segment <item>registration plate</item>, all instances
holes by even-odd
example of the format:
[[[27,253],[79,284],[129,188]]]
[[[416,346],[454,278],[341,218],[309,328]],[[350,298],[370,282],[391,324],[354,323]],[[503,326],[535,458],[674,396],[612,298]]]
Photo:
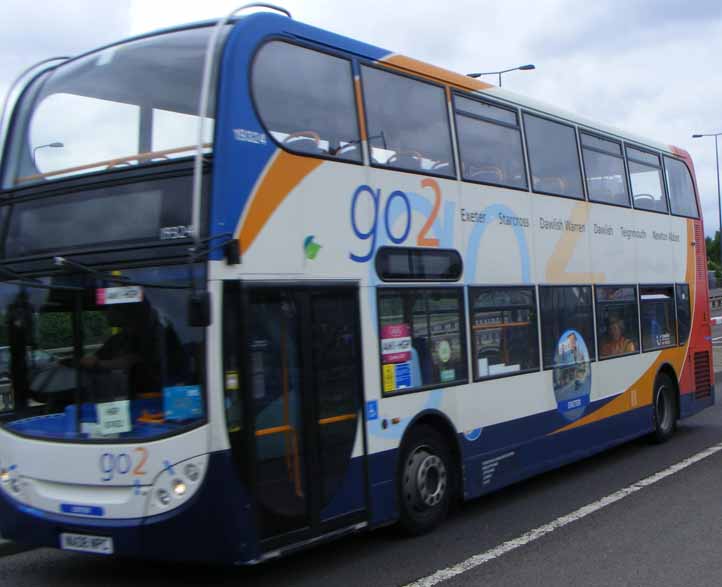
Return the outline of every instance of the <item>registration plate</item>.
[[[60,533],[60,545],[61,549],[75,551],[109,555],[114,553],[113,545],[113,541],[111,537],[103,537],[70,533]]]

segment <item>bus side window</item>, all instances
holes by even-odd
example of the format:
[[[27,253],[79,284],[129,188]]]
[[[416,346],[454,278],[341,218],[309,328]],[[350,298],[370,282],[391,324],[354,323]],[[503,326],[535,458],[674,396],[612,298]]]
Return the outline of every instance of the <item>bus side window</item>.
[[[389,394],[416,389],[425,389],[467,382],[467,366],[464,325],[463,292],[462,288],[408,288],[398,289],[384,288],[379,290],[379,324],[382,378],[384,394]]]
[[[515,111],[454,95],[454,101],[456,122],[463,179],[474,182],[494,184],[523,189],[527,188],[527,180],[518,119]]]
[[[615,357],[639,352],[639,335],[637,301],[636,286],[595,286],[597,309],[597,332],[599,353],[600,359]]]
[[[362,162],[362,157],[351,66],[348,60],[284,42],[272,41],[263,46],[258,53],[252,71],[252,86],[255,104],[261,119],[272,136],[287,149],[301,154],[325,156],[344,160]]]
[[[576,139],[576,134],[573,127],[526,113],[524,113],[523,118],[532,177],[532,186],[534,191],[556,195],[572,197],[579,199],[584,198]]]
[[[661,164],[658,155],[633,148],[626,147],[630,178],[635,208],[666,213],[668,209],[664,191]]]
[[[674,304],[674,292],[672,286],[640,286],[640,303],[642,334],[642,347],[644,352],[676,345],[675,309]]]
[[[595,350],[592,305],[592,288],[588,286],[541,286],[539,290],[543,359],[544,369],[552,368],[569,361],[571,356],[573,361],[587,363],[595,358]]]
[[[615,141],[600,138],[581,132],[582,152],[588,193],[591,201],[607,203],[629,207],[629,196],[621,144]]]
[[[371,151],[371,161],[373,165],[424,172],[451,177],[455,175],[446,97],[442,87],[372,67],[361,66],[369,144]]]
[[[679,344],[682,345],[687,342],[691,328],[691,318],[690,293],[688,284],[676,284],[676,299],[678,326],[678,332]]]
[[[539,370],[539,354],[536,303],[534,287],[472,287],[469,291],[470,317],[472,333],[472,362],[475,380],[488,379],[516,373],[522,373]]]
[[[695,218],[699,218],[694,189],[689,171],[686,165],[681,161],[664,156],[664,160],[670,199],[671,209],[672,213],[678,215]]]

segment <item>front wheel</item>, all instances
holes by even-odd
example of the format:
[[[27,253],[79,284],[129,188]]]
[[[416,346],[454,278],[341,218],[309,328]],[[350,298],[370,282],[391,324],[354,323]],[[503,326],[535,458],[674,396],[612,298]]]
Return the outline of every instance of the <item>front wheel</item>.
[[[677,413],[676,390],[672,378],[662,372],[656,377],[653,398],[653,414],[654,430],[651,436],[651,440],[655,443],[662,443],[670,439],[676,430]]]
[[[449,447],[442,436],[433,428],[420,424],[412,430],[403,445],[399,476],[400,517],[399,524],[401,530],[408,535],[419,535],[430,531],[442,522],[447,514],[454,485],[454,475]]]

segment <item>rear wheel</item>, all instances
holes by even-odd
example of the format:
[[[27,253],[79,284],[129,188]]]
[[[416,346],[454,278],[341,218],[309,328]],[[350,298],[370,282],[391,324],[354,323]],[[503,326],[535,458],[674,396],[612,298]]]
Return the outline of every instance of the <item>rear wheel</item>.
[[[424,425],[418,425],[411,430],[402,447],[402,457],[399,474],[400,528],[406,535],[418,535],[430,531],[442,522],[447,514],[454,485],[454,476],[453,465],[449,448],[443,437],[434,428]]]
[[[661,443],[667,441],[674,433],[676,429],[677,414],[676,389],[674,382],[670,376],[664,373],[660,373],[656,378],[653,396],[653,420],[655,429],[651,436],[651,440],[656,443]]]

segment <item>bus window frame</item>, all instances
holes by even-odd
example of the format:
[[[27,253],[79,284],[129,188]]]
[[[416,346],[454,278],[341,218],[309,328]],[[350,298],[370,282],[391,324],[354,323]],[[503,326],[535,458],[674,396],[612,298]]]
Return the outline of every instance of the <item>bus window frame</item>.
[[[697,186],[692,173],[685,159],[678,157],[662,153],[662,158],[664,181],[668,196],[669,202],[669,211],[672,216],[689,219],[695,221],[701,220],[699,201],[697,190]],[[697,217],[672,212],[670,191],[668,183],[668,178],[666,162],[667,158],[678,161],[684,165],[686,169],[692,184],[695,207],[697,211]]]
[[[587,129],[579,126],[579,142],[583,165],[584,167],[584,150],[587,149],[601,154],[605,154],[611,156],[615,155],[593,147],[586,147],[582,144],[581,135],[584,134],[594,138],[611,142],[619,145],[622,153],[619,157],[622,161],[624,173],[624,180],[627,191],[627,198],[628,202],[626,205],[612,202],[607,202],[594,199],[588,194],[587,177],[586,170],[584,170],[584,185],[587,192],[587,201],[591,204],[599,204],[626,209],[632,209],[632,205],[631,201],[632,197],[629,173],[626,157],[624,155],[624,141],[620,139],[602,133],[598,131]]]
[[[427,284],[417,282],[412,285],[408,284],[398,284],[380,285],[376,287],[375,299],[377,311],[375,324],[377,329],[377,355],[379,392],[382,399],[388,399],[404,395],[462,386],[471,384],[473,380],[469,370],[471,366],[469,358],[467,323],[468,318],[466,297],[467,293],[465,285],[455,285],[451,286]],[[466,368],[466,376],[464,380],[447,383],[440,382],[416,387],[401,391],[385,392],[383,382],[382,341],[380,334],[381,321],[380,304],[380,298],[382,290],[455,290],[458,294],[460,317],[460,339],[463,349],[463,357]]]
[[[582,202],[588,201],[586,186],[586,179],[581,160],[581,150],[579,132],[579,127],[575,123],[551,116],[551,115],[526,108],[520,108],[521,120],[522,127],[524,128],[523,137],[525,146],[525,150],[529,168],[529,191],[534,194],[544,195],[563,198],[575,201]],[[576,145],[577,165],[580,181],[582,187],[581,194],[579,197],[536,190],[533,185],[533,170],[531,152],[529,148],[525,122],[524,117],[525,114],[553,123],[569,127],[574,131],[575,141]]]
[[[590,355],[589,364],[599,361],[599,355],[597,345],[597,334],[596,311],[594,283],[558,283],[554,284],[546,283],[538,283],[536,288],[537,290],[537,296],[539,332],[540,350],[540,363],[542,367],[542,371],[550,371],[557,367],[553,364],[547,365],[544,362],[544,336],[542,323],[541,288],[558,288],[585,287],[590,289],[591,293],[590,308],[591,306],[592,334],[592,341],[594,344],[594,359]]]
[[[457,90],[450,86],[450,92],[452,97],[451,106],[456,137],[456,149],[461,163],[462,153],[459,137],[458,125],[456,121],[456,116],[465,116],[479,121],[498,125],[510,129],[516,129],[519,133],[520,143],[524,168],[526,187],[519,187],[488,181],[482,181],[465,178],[461,169],[458,170],[459,181],[479,185],[486,185],[528,193],[532,193],[529,162],[527,154],[525,137],[521,120],[521,108],[504,103],[497,102],[486,97]],[[457,110],[455,98],[456,96],[512,112],[515,114],[517,122],[516,126],[504,122]]]
[[[593,284],[594,290],[595,328],[595,342],[597,349],[597,361],[600,362],[625,357],[638,355],[642,353],[641,334],[641,313],[639,290],[639,284],[631,283],[609,283],[597,284]],[[597,308],[599,304],[597,300],[597,289],[600,287],[604,288],[608,287],[612,288],[617,287],[632,287],[635,291],[635,302],[637,313],[636,328],[637,326],[637,350],[632,352],[602,357],[599,351],[600,345],[598,324],[597,321]],[[602,302],[602,304],[609,303],[615,302]]]
[[[639,332],[640,336],[640,348],[642,354],[661,351],[668,349],[674,349],[679,347],[677,310],[676,293],[676,282],[664,283],[654,282],[656,283],[637,283],[637,290],[640,328]],[[675,322],[673,332],[676,338],[675,343],[663,346],[650,348],[644,348],[643,342],[642,319],[642,315],[641,311],[642,307],[641,288],[656,288],[670,288],[672,291],[672,301],[674,312],[674,318]],[[691,299],[690,301],[690,309],[691,307]],[[690,334],[691,336],[691,327]]]
[[[449,84],[437,82],[420,76],[402,69],[394,69],[366,59],[357,58],[360,91],[363,108],[364,126],[367,136],[365,140],[368,152],[368,164],[369,168],[403,172],[415,175],[430,176],[453,181],[462,181],[458,167],[457,160],[458,151],[455,137],[456,129],[453,125],[453,107],[449,109]],[[444,174],[436,173],[431,170],[414,170],[382,164],[374,164],[372,156],[372,147],[369,143],[368,101],[366,96],[363,70],[364,66],[372,69],[376,69],[387,73],[404,77],[417,82],[437,87],[442,90],[446,115],[451,159],[449,163],[453,163],[455,168],[453,174]]]
[[[623,141],[623,150],[627,171],[630,193],[630,197],[633,209],[639,211],[665,215],[671,215],[671,209],[667,190],[665,172],[663,165],[663,155],[661,152],[645,146],[641,146],[637,143],[627,141]],[[662,179],[661,183],[662,189],[662,194],[667,207],[666,211],[656,210],[636,207],[634,203],[634,192],[632,183],[631,172],[629,166],[629,161],[649,167],[654,167],[648,163],[633,158],[629,158],[627,150],[629,148],[635,149],[647,154],[656,156],[659,163],[659,169],[662,175]]]
[[[470,372],[470,379],[472,383],[481,383],[511,377],[538,373],[542,371],[541,340],[541,328],[539,306],[538,285],[503,285],[497,284],[491,285],[469,284],[466,286],[467,292],[467,318],[469,322],[467,328],[469,335],[469,345],[471,349],[469,357],[472,362]],[[535,345],[537,349],[538,366],[535,368],[479,378],[475,377],[475,372],[472,355],[474,345],[471,321],[473,308],[472,303],[473,290],[477,291],[481,289],[531,289],[534,297],[534,303],[526,308],[532,308],[536,313],[536,338]]]
[[[685,347],[690,341],[694,324],[694,320],[692,298],[692,291],[689,283],[685,282],[675,282],[674,285],[675,309],[676,330],[677,340],[677,347]],[[685,341],[681,342],[679,331],[680,333],[679,326],[678,287],[686,287],[687,289],[689,317],[690,318],[689,329]]]
[[[365,166],[366,149],[365,145],[366,141],[361,132],[361,120],[354,82],[356,76],[355,59],[347,53],[295,38],[275,34],[264,38],[253,51],[246,72],[248,93],[253,110],[253,114],[266,135],[275,146],[292,156],[312,158],[340,163]],[[358,133],[361,155],[360,160],[340,159],[331,155],[306,153],[292,150],[276,139],[268,128],[260,113],[254,84],[251,82],[258,55],[263,48],[268,44],[279,41],[291,46],[295,46],[345,60],[350,65],[351,81],[351,88],[355,113],[355,122]]]

